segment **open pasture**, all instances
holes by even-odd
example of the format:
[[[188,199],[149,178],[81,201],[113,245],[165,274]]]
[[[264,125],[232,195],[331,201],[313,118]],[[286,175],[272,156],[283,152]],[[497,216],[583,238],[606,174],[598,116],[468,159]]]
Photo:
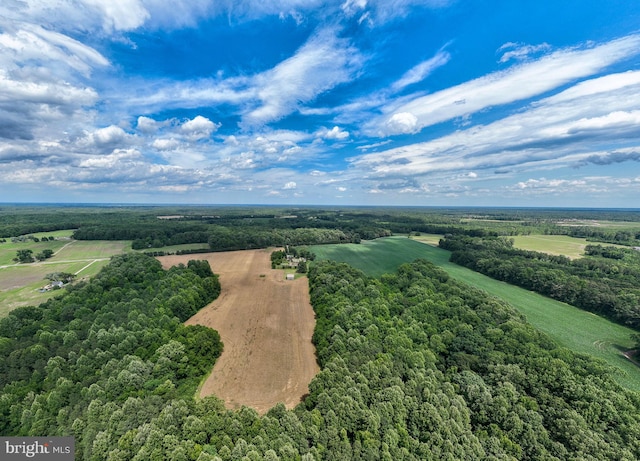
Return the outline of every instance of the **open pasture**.
[[[44,278],[48,273],[63,272],[75,274],[78,279],[95,275],[109,260],[113,256],[130,250],[130,242],[122,241],[78,241],[69,239],[70,231],[51,232],[58,239],[53,241],[39,242],[30,241],[13,243],[7,242],[0,244],[0,317],[5,315],[14,308],[27,305],[37,305],[60,293],[59,291],[52,291],[42,293],[38,290],[49,282]],[[18,249],[31,249],[34,255],[46,248],[56,251],[52,257],[43,261],[25,264],[16,264],[13,260]]]
[[[482,290],[507,302],[524,315],[531,324],[551,337],[559,344],[579,353],[588,354],[602,359],[615,368],[615,379],[629,389],[640,390],[640,369],[623,356],[624,351],[634,346],[631,336],[635,331],[569,305],[545,297],[533,292],[496,280],[448,261],[451,252],[404,237],[391,237],[366,242],[362,244],[327,245],[313,246],[310,250],[317,254],[317,259],[329,259],[347,263],[363,271],[368,275],[376,277],[384,273],[392,273],[399,265],[420,258],[426,259],[445,270],[454,278]]]
[[[561,235],[521,235],[512,237],[514,241],[514,247],[521,249],[545,253],[555,255],[563,255],[573,259],[583,257],[585,248],[590,242],[583,238],[577,238]]]
[[[32,251],[34,256],[46,249],[49,249],[55,252],[59,251],[63,246],[70,241],[59,240],[34,242],[29,240],[25,242],[12,242],[8,241],[4,243],[0,243],[0,267],[3,266],[15,264],[13,260],[16,256],[17,251],[28,249]]]

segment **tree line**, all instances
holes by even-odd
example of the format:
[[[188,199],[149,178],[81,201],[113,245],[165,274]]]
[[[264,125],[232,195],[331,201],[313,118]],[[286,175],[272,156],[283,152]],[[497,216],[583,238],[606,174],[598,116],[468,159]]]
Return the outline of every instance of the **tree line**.
[[[514,248],[513,241],[507,238],[475,238],[459,235],[450,235],[440,241],[440,247],[452,251],[451,261],[502,281],[519,286],[636,328],[640,328],[640,252],[630,249],[623,249],[598,245],[588,245],[585,252],[591,256],[574,260],[566,257]]]

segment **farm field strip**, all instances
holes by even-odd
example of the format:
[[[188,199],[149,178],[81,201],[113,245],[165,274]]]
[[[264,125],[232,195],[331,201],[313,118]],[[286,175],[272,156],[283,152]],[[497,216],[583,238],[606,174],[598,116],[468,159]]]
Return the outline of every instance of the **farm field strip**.
[[[216,329],[219,333],[224,346],[224,350],[200,389],[200,397],[214,394],[223,400],[228,409],[236,409],[244,405],[251,407],[263,414],[279,402],[283,402],[287,408],[294,408],[308,392],[309,383],[319,370],[316,360],[312,337],[315,324],[315,315],[310,303],[307,277],[302,277],[292,281],[284,281],[284,271],[271,269],[270,250],[245,250],[197,255],[199,259],[206,259],[220,279],[221,293],[217,299],[194,315],[186,324],[200,324]],[[194,255],[157,257],[165,268],[194,259]]]
[[[440,267],[456,279],[482,290],[507,302],[524,315],[531,324],[551,337],[559,344],[579,353],[587,354],[603,359],[619,371],[614,375],[618,382],[628,388],[640,391],[640,369],[623,356],[621,352],[634,346],[631,336],[635,331],[569,305],[545,297],[538,294],[491,278],[450,262],[448,251],[403,237],[389,237],[356,244],[332,245],[322,245],[310,247],[319,259],[330,259],[350,264],[371,276],[377,277],[385,273],[392,273],[399,265],[420,258],[425,259]]]

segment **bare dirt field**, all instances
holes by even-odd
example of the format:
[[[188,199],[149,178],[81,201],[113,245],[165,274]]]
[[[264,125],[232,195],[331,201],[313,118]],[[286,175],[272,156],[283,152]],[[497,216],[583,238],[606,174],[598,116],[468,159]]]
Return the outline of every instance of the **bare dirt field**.
[[[219,275],[222,289],[219,298],[189,319],[186,324],[199,324],[211,327],[218,331],[224,344],[224,350],[201,389],[200,397],[213,394],[224,400],[227,408],[236,409],[244,405],[255,409],[262,414],[279,402],[283,402],[287,408],[294,408],[308,392],[308,384],[319,370],[315,356],[315,349],[311,341],[316,319],[309,300],[308,280],[304,277],[291,281],[285,281],[283,271],[270,269],[270,250],[247,250],[239,251],[191,255],[158,257],[163,266],[167,267],[193,259],[207,259],[215,273]]]

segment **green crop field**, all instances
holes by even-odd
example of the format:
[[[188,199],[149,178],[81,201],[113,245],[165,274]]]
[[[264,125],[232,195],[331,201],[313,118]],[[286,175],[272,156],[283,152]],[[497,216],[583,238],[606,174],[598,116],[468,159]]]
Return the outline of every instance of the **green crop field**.
[[[319,259],[329,259],[347,263],[363,271],[369,275],[377,277],[385,273],[394,273],[398,266],[404,263],[409,262],[421,257],[426,258],[423,254],[429,246],[404,237],[391,237],[387,238],[365,241],[359,244],[316,245],[309,248],[315,253]],[[444,259],[448,260],[448,252],[440,251]]]
[[[528,321],[537,328],[547,334],[560,344],[576,352],[587,354],[603,359],[615,368],[615,379],[629,389],[640,390],[640,369],[622,356],[622,351],[632,348],[634,344],[630,337],[635,331],[564,303],[558,302],[529,291],[496,280],[449,262],[449,252],[405,237],[391,237],[358,244],[330,245],[313,246],[310,250],[317,254],[317,259],[329,259],[347,263],[363,271],[368,275],[377,277],[384,273],[393,273],[399,265],[420,258],[428,260],[445,270],[453,277],[460,281],[476,287],[509,303],[526,316]]]

